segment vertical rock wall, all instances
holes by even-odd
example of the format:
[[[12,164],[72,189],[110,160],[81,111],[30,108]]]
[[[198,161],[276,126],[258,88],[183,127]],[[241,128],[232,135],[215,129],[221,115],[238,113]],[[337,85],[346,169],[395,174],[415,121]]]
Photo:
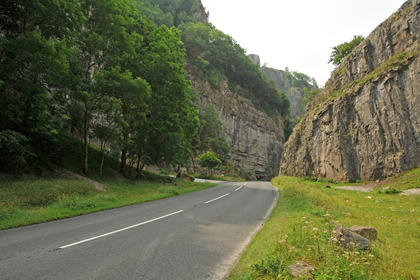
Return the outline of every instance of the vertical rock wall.
[[[255,108],[251,101],[236,94],[230,91],[226,82],[221,83],[217,90],[211,88],[209,84],[190,76],[194,88],[198,91],[199,95],[198,105],[201,111],[210,103],[214,105],[220,116],[220,118],[223,123],[223,134],[231,148],[230,161],[235,167],[239,166],[243,171],[247,172],[251,171],[267,180],[277,175],[280,164],[280,159],[283,148],[284,139],[283,126],[283,120],[279,116],[277,120],[274,120]]]
[[[341,180],[374,180],[386,178],[418,166],[420,162],[420,82],[420,5],[407,0],[398,11],[373,31],[342,63],[333,73],[323,92],[319,94],[311,105],[307,107],[308,111],[304,118],[295,128],[284,148],[280,171],[287,175],[323,177]]]

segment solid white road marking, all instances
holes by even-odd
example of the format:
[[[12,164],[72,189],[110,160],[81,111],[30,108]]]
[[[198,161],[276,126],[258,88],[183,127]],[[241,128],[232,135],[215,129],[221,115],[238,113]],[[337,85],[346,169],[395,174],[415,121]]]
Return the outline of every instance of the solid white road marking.
[[[230,195],[230,193],[228,193],[224,195],[209,201],[205,202],[205,204],[207,204],[214,201],[218,200],[226,196]]]
[[[94,237],[80,241],[74,243],[59,247],[59,249],[64,249],[73,246],[90,241],[100,238],[117,233],[136,227],[155,221],[174,215],[180,213],[184,211],[185,210],[182,210],[166,215],[147,221],[134,225],[121,229],[111,232]]]

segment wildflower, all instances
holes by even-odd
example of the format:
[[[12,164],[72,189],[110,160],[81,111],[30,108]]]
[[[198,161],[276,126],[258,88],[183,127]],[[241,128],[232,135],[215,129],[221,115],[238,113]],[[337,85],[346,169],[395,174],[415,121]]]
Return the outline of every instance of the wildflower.
[[[358,255],[360,254],[360,253],[356,251],[357,252],[353,252]]]
[[[307,217],[302,217],[302,219],[307,219]]]
[[[373,258],[375,256],[371,254],[370,254],[367,256]]]
[[[413,213],[417,210],[413,209],[409,211],[411,212],[412,213]]]
[[[370,263],[369,262],[365,262],[366,265],[370,265]]]
[[[287,241],[283,239],[284,240],[279,241],[279,244],[281,244]]]
[[[326,217],[330,217],[332,215],[330,214],[326,214],[322,216]]]
[[[311,229],[314,231],[318,231],[320,229],[316,228]]]
[[[339,223],[339,221],[335,221],[335,223]]]
[[[288,235],[284,235],[285,238],[288,238]]]
[[[303,229],[306,229],[307,227],[308,226],[303,226]]]
[[[392,211],[395,211],[395,208],[394,207],[390,207],[391,212]]]
[[[304,222],[307,224],[309,224],[309,222],[307,221]]]
[[[351,214],[350,213],[346,213],[347,216],[351,216]]]

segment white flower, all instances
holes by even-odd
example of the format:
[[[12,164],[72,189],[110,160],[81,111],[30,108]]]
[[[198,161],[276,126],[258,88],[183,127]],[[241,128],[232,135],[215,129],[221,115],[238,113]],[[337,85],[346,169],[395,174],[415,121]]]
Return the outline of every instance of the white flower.
[[[318,228],[313,228],[312,230],[314,231],[318,231]]]

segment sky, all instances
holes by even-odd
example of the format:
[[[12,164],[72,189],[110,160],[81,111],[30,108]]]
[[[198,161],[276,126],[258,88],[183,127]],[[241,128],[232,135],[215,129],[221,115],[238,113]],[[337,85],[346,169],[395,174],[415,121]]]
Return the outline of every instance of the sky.
[[[203,5],[210,14],[209,21],[218,29],[231,36],[250,54],[258,54],[262,65],[266,62],[268,67],[284,70],[287,66],[290,71],[298,71],[316,79],[317,83],[321,87],[325,84],[334,69],[333,65],[328,63],[333,47],[347,41],[351,41],[354,35],[360,35],[367,37],[373,30],[401,7],[405,0],[260,0],[256,1],[246,0],[201,0]]]

